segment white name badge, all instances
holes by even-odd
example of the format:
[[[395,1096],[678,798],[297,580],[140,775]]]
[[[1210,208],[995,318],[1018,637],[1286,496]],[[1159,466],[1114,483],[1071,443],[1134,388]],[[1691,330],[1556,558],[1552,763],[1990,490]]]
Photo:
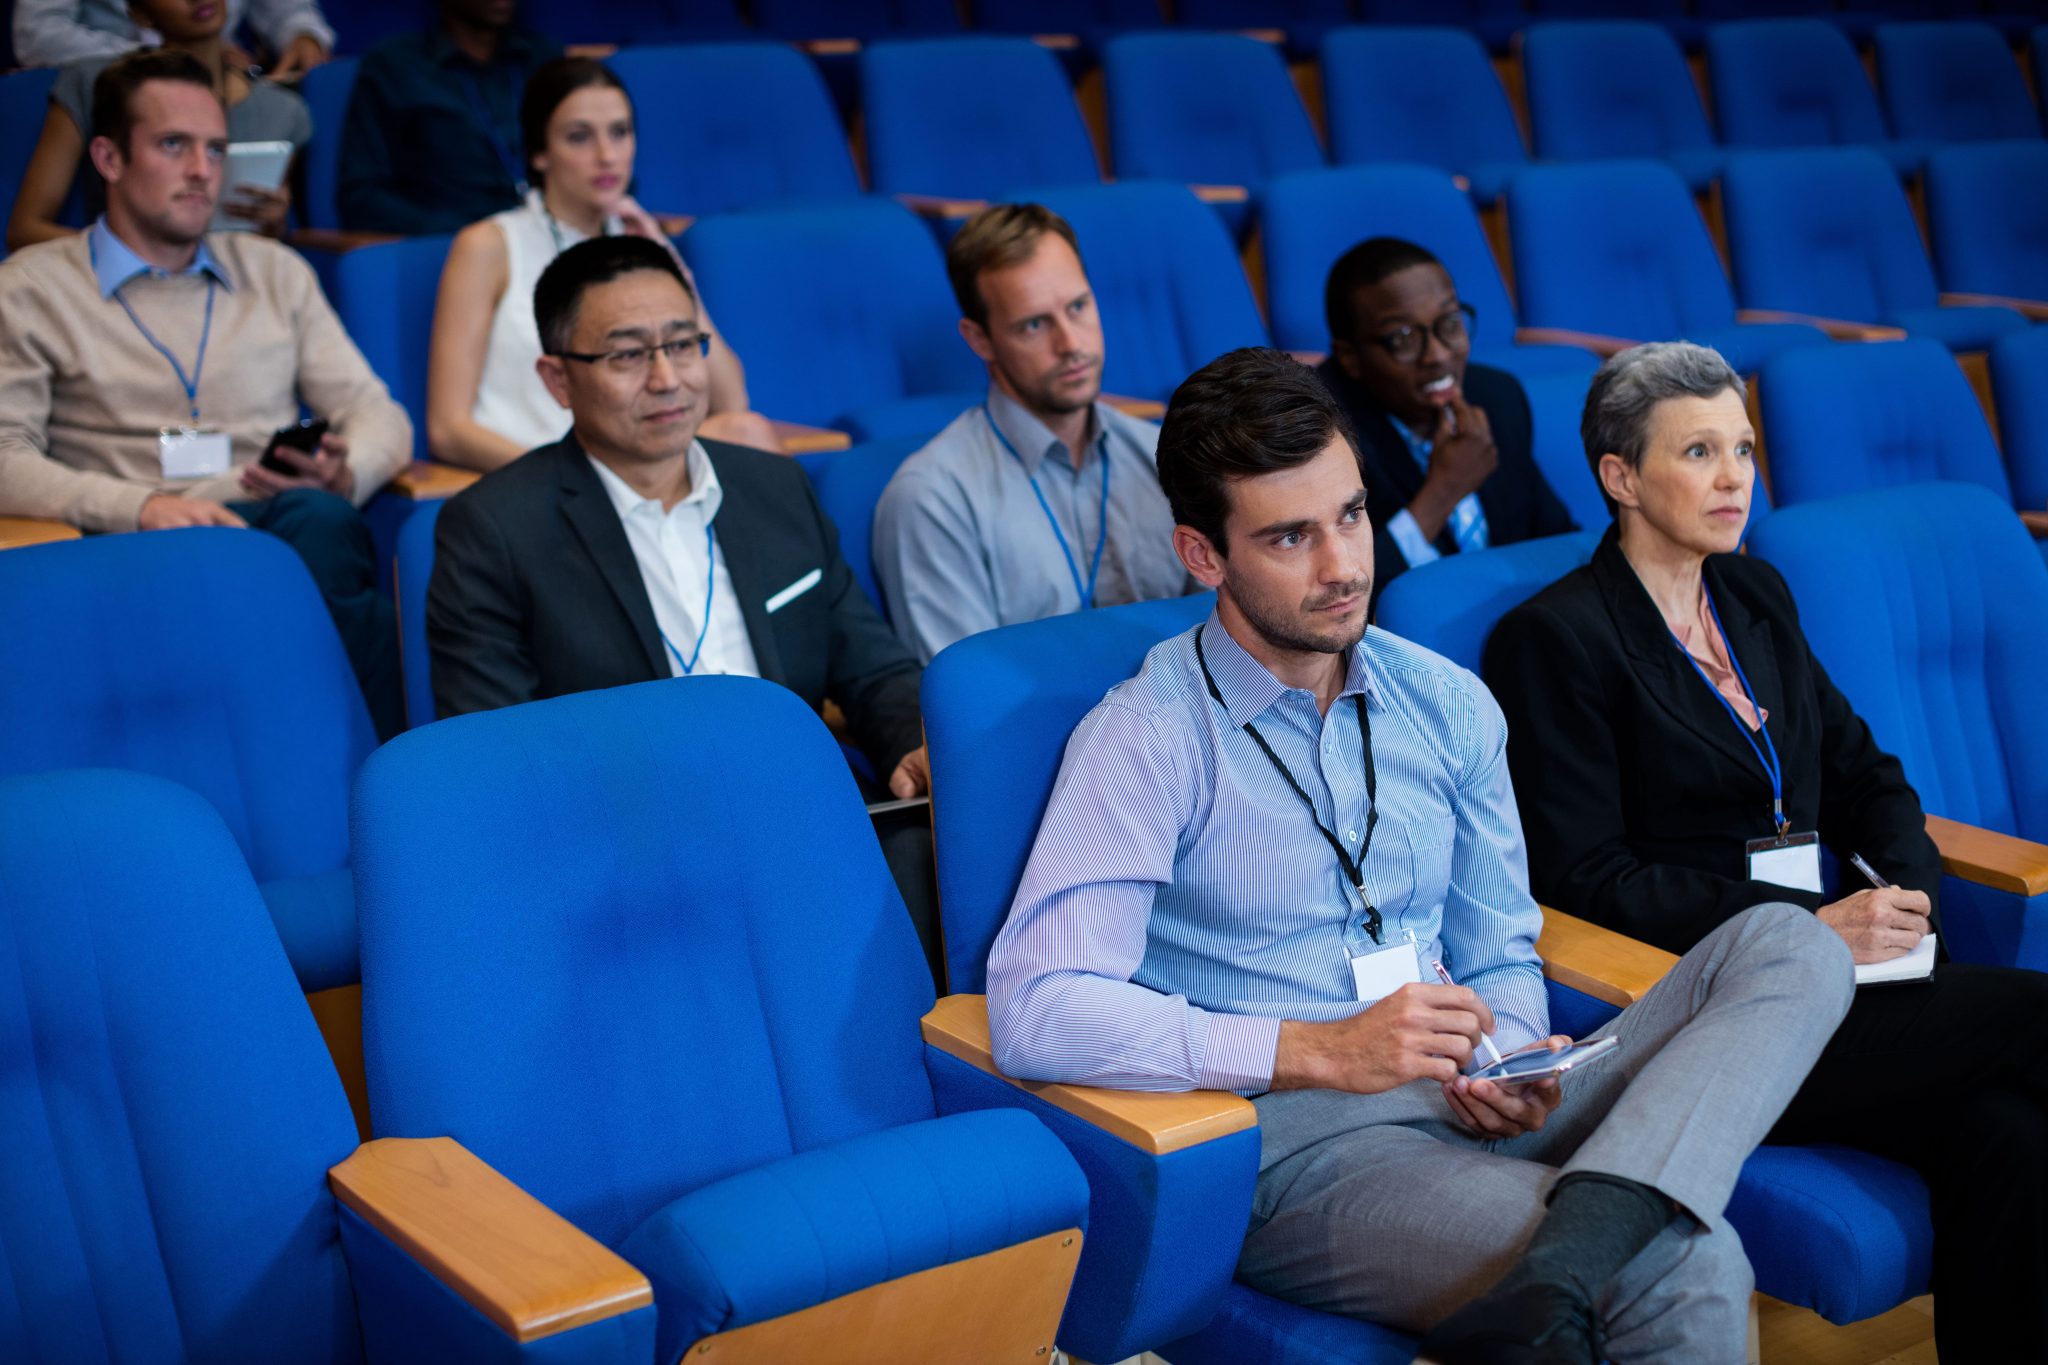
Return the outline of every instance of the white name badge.
[[[208,478],[227,472],[231,463],[231,443],[228,434],[221,431],[185,427],[160,429],[159,454],[162,475],[167,479],[193,479]]]
[[[1412,939],[1404,939],[1376,950],[1350,956],[1356,998],[1362,1002],[1376,1001],[1390,995],[1401,986],[1421,981],[1418,949]]]
[[[1817,832],[1805,832],[1748,841],[1746,848],[1749,879],[1795,890],[1823,893]]]

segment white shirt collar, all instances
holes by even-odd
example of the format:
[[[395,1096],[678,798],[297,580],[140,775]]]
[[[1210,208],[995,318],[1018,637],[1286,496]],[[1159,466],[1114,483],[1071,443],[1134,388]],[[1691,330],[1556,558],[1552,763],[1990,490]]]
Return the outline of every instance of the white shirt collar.
[[[648,515],[641,508],[650,508],[657,520],[689,506],[697,505],[703,522],[708,524],[714,520],[722,504],[722,486],[701,442],[693,441],[685,457],[692,490],[671,509],[663,509],[659,500],[642,496],[606,465],[585,453],[622,522],[636,515]]]

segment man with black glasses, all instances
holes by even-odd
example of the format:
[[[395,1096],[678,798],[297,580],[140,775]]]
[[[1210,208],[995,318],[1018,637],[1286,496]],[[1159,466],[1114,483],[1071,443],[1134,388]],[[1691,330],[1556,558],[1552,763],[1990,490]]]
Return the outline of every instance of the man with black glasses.
[[[1317,371],[1343,405],[1360,440],[1381,587],[1405,570],[1442,556],[1576,530],[1570,515],[1533,463],[1531,407],[1518,380],[1504,371],[1469,363],[1471,313],[1441,261],[1420,245],[1382,236],[1354,245],[1332,268],[1324,294],[1332,351]]]

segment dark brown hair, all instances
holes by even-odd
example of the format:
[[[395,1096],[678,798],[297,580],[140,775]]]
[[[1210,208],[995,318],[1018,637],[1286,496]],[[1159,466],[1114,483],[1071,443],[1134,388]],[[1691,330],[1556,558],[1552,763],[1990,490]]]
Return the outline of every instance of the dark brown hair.
[[[559,57],[538,66],[529,77],[522,93],[519,115],[527,174],[532,185],[543,184],[543,175],[532,165],[534,158],[546,151],[548,126],[554,112],[567,97],[578,90],[594,86],[618,90],[626,100],[630,116],[633,110],[630,94],[615,73],[601,62],[587,57]]]
[[[195,85],[218,97],[210,72],[198,58],[181,50],[160,48],[140,50],[123,56],[106,66],[94,81],[91,110],[91,136],[109,138],[125,158],[130,152],[130,140],[134,125],[133,96],[143,84],[155,80],[179,82]]]
[[[1071,226],[1059,215],[1039,204],[998,204],[979,211],[964,224],[947,245],[945,266],[962,316],[986,327],[987,306],[978,289],[978,275],[987,270],[1013,267],[1027,261],[1046,233],[1054,233],[1067,242],[1079,259],[1079,245]]]

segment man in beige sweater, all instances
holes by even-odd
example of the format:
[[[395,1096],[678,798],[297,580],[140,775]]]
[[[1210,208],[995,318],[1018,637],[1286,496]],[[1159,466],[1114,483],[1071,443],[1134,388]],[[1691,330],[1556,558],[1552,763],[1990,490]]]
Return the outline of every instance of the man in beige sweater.
[[[302,257],[254,233],[205,234],[221,185],[226,136],[225,114],[203,67],[186,54],[159,50],[135,54],[109,66],[96,83],[91,157],[107,183],[107,213],[84,233],[27,248],[0,263],[0,514],[60,519],[90,532],[154,530],[196,525],[250,526],[284,538],[304,558],[333,614],[381,734],[401,725],[392,604],[378,591],[370,536],[357,508],[407,464],[413,446],[411,424],[348,338]],[[331,427],[311,455],[281,450],[288,474],[258,463],[274,431],[298,421],[301,402]]]

